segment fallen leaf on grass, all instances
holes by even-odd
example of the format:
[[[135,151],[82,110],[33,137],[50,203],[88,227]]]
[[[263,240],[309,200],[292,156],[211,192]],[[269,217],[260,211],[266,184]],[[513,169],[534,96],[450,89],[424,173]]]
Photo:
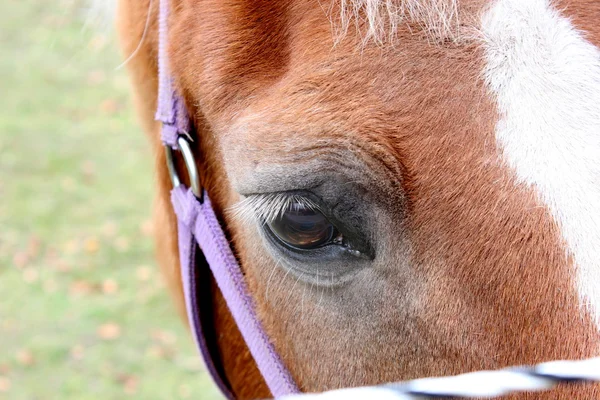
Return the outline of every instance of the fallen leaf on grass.
[[[4,320],[0,320],[0,329],[7,332],[16,330],[17,326],[16,320],[12,319],[8,319],[8,318]]]
[[[145,236],[149,236],[153,234],[154,229],[152,220],[144,220],[140,226],[140,232]]]
[[[171,359],[174,355],[173,351],[172,350],[162,346],[158,345],[150,345],[146,350],[146,355],[151,358],[156,359]]]
[[[136,276],[138,280],[143,281],[147,281],[149,280],[151,275],[151,271],[149,267],[145,266],[139,266],[136,270]]]
[[[96,167],[94,161],[90,160],[84,160],[81,165],[81,169],[82,173],[87,174],[95,174],[96,170]]]
[[[107,221],[102,227],[102,233],[107,237],[111,237],[109,238],[115,237],[118,231],[118,226],[116,222],[114,221]]]
[[[70,272],[72,268],[72,266],[64,260],[62,259],[58,259],[54,264],[56,270],[61,273]]]
[[[119,289],[118,284],[114,279],[105,279],[102,283],[102,292],[107,295],[111,295],[116,293]]]
[[[13,257],[13,264],[19,269],[23,268],[29,264],[31,260],[35,258],[39,255],[41,246],[41,242],[39,238],[35,236],[31,236],[29,239],[26,250],[16,252]]]
[[[87,253],[96,253],[99,249],[99,242],[97,238],[93,237],[89,238],[87,238],[84,243],[84,248]]]
[[[86,183],[92,183],[96,176],[96,169],[95,165],[92,161],[88,160],[84,162],[83,162],[81,167],[81,171],[83,176],[83,181]]]
[[[176,335],[172,332],[164,330],[156,330],[152,332],[151,337],[162,344],[168,346],[173,345],[176,343],[177,339]]]
[[[105,114],[112,115],[116,113],[119,109],[119,105],[117,101],[113,99],[106,99],[100,104],[100,108]]]
[[[92,85],[96,85],[102,83],[106,81],[106,73],[102,70],[93,70],[88,73],[87,78],[87,83],[91,84]]]
[[[30,258],[34,258],[38,256],[40,252],[41,246],[41,242],[40,238],[34,235],[31,235],[29,239],[27,249],[27,254],[28,254]]]
[[[121,334],[121,329],[119,325],[111,322],[112,323],[107,323],[100,326],[97,330],[98,337],[103,340],[113,340],[119,338]]]
[[[73,360],[79,360],[83,359],[84,355],[85,349],[82,344],[75,344],[70,350],[70,355]]]
[[[128,250],[130,246],[129,244],[129,240],[125,237],[123,236],[119,236],[115,241],[115,245],[116,249],[120,252],[124,252]]]
[[[81,280],[76,280],[71,283],[69,287],[69,294],[73,296],[83,296],[88,295],[96,291],[95,285],[87,281]]]
[[[181,384],[178,389],[179,396],[182,398],[189,398],[191,395],[191,388],[189,385],[185,384]]]
[[[32,268],[25,268],[23,272],[23,279],[26,283],[31,284],[37,281],[39,277],[39,273],[36,269]]]
[[[67,177],[62,179],[60,184],[62,189],[68,192],[72,192],[75,189],[76,185],[75,181],[74,179],[70,177]]]
[[[145,353],[148,357],[156,359],[163,358],[164,353],[163,348],[157,345],[152,345],[147,348]]]
[[[11,382],[8,377],[2,376],[0,376],[0,393],[3,392],[5,392],[4,393],[9,391],[11,387]]]
[[[56,293],[57,289],[58,291],[58,286],[57,282],[53,279],[48,279],[43,282],[43,289],[46,294],[51,294]]]
[[[13,257],[13,263],[16,267],[20,269],[25,267],[29,262],[30,259],[28,254],[26,253],[28,252],[21,251],[16,253],[15,253]]]
[[[127,394],[131,395],[136,393],[139,385],[139,379],[135,376],[127,374],[119,374],[117,377],[117,381],[123,385],[124,392]]]
[[[64,252],[69,255],[72,255],[78,252],[80,247],[79,241],[76,239],[72,239],[68,241],[67,241],[64,246]]]
[[[31,366],[35,363],[35,359],[32,352],[30,350],[26,349],[22,349],[17,352],[15,357],[17,362],[22,366]]]
[[[53,246],[49,245],[46,249],[44,256],[45,260],[50,263],[55,263],[59,261],[60,259],[60,254],[58,250]]]

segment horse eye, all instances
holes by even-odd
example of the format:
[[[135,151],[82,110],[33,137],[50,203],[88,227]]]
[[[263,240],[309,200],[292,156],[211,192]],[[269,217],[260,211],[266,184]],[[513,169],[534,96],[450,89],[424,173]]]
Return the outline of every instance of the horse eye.
[[[336,229],[320,211],[308,207],[298,202],[292,202],[283,213],[267,225],[270,230],[279,241],[291,248],[303,250],[308,250],[318,248],[335,242],[336,238]]]

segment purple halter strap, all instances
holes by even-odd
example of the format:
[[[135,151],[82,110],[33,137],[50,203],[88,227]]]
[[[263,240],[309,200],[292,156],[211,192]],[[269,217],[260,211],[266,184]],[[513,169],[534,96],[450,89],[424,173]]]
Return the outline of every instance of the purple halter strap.
[[[276,397],[299,392],[290,374],[265,333],[257,316],[242,273],[214,211],[207,193],[202,193],[202,200],[198,199],[192,190],[180,184],[171,191],[172,202],[178,221],[178,240],[182,280],[188,319],[198,348],[210,373],[218,386],[226,397],[233,398],[232,394],[217,371],[208,348],[199,314],[200,308],[196,294],[199,276],[196,269],[195,258],[196,244],[201,249],[237,325],[260,371],[272,393]],[[167,44],[169,1],[160,0],[159,25],[159,89],[156,119],[162,123],[161,138],[165,146],[175,150],[179,150],[178,140],[180,136],[189,137],[189,117],[183,100],[175,91],[169,71]]]

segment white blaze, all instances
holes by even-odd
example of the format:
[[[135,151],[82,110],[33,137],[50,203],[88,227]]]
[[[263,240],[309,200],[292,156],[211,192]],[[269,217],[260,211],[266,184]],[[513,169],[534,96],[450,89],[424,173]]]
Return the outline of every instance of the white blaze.
[[[496,129],[496,139],[509,166],[513,168],[520,181],[532,186],[553,215],[577,267],[577,288],[582,302],[600,327],[600,52],[564,17],[545,0],[497,0],[485,13],[482,19],[482,31],[485,42],[486,63],[485,77],[491,91],[495,94],[500,116]]]

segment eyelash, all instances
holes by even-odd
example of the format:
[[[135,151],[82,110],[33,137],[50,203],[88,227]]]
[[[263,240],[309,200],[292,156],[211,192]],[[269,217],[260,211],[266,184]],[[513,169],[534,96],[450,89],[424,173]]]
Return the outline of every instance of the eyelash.
[[[232,206],[229,211],[233,218],[240,220],[244,222],[257,219],[264,224],[272,222],[282,215],[287,209],[290,204],[297,204],[309,209],[321,211],[316,203],[304,196],[292,193],[268,193],[249,196]]]

